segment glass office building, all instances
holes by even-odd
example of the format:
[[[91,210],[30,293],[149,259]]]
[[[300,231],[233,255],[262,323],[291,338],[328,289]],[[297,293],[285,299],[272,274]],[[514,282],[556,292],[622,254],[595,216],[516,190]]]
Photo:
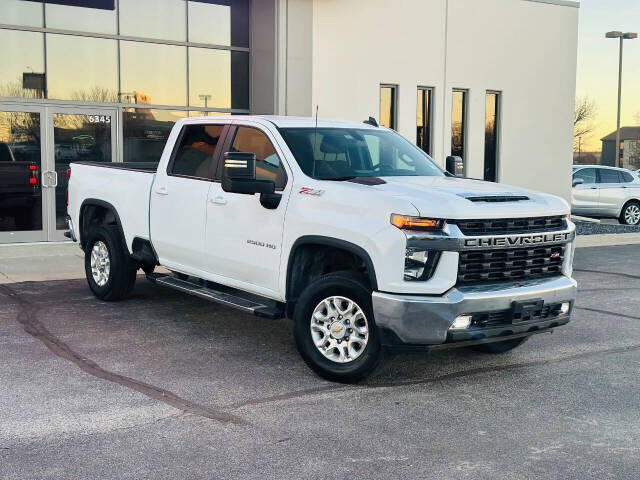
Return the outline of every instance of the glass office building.
[[[2,0],[0,11],[0,210],[0,242],[21,241],[61,240],[65,228],[67,172],[70,161],[158,161],[173,123],[181,117],[249,112],[250,0]]]

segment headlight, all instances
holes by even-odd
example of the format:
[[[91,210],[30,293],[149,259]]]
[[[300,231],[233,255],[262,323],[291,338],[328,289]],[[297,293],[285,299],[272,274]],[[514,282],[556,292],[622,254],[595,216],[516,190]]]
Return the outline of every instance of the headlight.
[[[420,250],[411,247],[407,247],[405,257],[404,280],[407,281],[425,281],[430,279],[433,275],[437,266],[440,255],[441,252]]]
[[[425,231],[441,231],[444,225],[444,220],[419,217],[415,217],[396,214],[392,214],[390,218],[391,224],[402,230]]]

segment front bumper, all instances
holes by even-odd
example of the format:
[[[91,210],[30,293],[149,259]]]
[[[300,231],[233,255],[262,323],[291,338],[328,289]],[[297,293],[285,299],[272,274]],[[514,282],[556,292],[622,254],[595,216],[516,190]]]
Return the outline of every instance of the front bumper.
[[[468,286],[453,288],[441,296],[406,295],[377,292],[372,293],[374,315],[384,346],[413,345],[419,346],[493,339],[500,340],[504,337],[525,334],[534,333],[568,323],[577,290],[577,283],[572,279],[565,276],[490,285]],[[543,317],[538,317],[525,321],[511,321],[487,327],[472,326],[465,330],[449,330],[453,322],[459,315],[475,315],[487,313],[509,311],[516,302],[541,301],[546,305],[570,302],[569,313]]]

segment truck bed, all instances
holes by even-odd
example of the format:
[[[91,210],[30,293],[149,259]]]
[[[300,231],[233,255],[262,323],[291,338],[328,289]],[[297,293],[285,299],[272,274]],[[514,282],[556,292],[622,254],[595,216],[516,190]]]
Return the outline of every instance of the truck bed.
[[[71,176],[69,180],[69,199],[68,212],[75,225],[80,225],[80,211],[83,204],[90,203],[97,205],[110,204],[119,215],[127,246],[130,251],[134,237],[149,239],[149,197],[157,166],[157,163],[137,162],[120,163],[112,162],[75,162],[70,164]]]

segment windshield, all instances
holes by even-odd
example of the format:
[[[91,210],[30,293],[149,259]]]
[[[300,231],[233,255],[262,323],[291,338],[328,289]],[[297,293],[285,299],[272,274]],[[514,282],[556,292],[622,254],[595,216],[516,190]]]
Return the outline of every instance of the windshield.
[[[445,176],[444,172],[421,150],[397,134],[386,130],[334,128],[309,128],[285,128],[280,131],[288,146],[304,173],[313,178],[325,180],[338,180],[361,177],[404,176]]]

